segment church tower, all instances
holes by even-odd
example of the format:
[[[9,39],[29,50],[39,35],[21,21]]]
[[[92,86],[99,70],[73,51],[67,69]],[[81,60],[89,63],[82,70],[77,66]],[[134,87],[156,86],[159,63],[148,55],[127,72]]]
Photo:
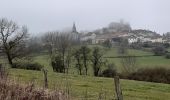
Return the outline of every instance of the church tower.
[[[78,33],[76,27],[75,23],[74,21],[72,29],[72,33]]]

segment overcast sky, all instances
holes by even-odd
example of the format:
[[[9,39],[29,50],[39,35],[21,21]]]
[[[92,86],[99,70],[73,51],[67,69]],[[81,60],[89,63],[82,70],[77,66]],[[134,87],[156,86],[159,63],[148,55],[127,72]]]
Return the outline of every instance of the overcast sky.
[[[118,20],[123,19],[126,21],[130,23],[133,29],[140,29],[138,28],[148,29],[161,33],[167,32],[170,31],[170,0],[0,0],[0,18],[5,17],[9,19],[15,20],[18,24],[22,25],[26,25],[29,29],[29,31],[35,34],[41,32],[56,30],[61,30],[70,27],[72,27],[73,22],[76,22],[77,28],[79,30],[92,30],[106,26],[111,22],[116,21],[120,21]]]

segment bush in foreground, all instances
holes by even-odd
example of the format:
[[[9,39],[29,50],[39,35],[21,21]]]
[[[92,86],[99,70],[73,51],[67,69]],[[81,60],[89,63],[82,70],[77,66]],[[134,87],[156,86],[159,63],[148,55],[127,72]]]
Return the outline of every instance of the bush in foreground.
[[[51,60],[51,64],[54,72],[58,72],[63,73],[65,72],[64,60],[62,58],[61,54],[59,54],[54,56],[53,56]]]
[[[115,70],[115,65],[113,64],[108,64],[107,66],[108,68],[102,71],[103,72],[99,75],[102,77],[114,77],[117,73],[116,68]]]
[[[123,78],[125,78],[133,80],[145,81],[152,82],[164,83],[168,83],[169,85],[170,81],[170,69],[162,68],[142,68],[144,69],[139,69],[138,71],[131,73],[126,77]]]
[[[58,87],[54,87],[56,88],[53,90],[49,90],[45,88],[37,88],[34,86],[38,85],[33,83],[29,84],[22,84],[18,82],[14,81],[16,80],[11,80],[10,76],[9,78],[8,75],[8,70],[3,68],[6,68],[0,64],[0,100],[68,100],[69,94],[64,90],[58,89]]]
[[[170,59],[170,53],[169,53],[165,55],[166,60],[167,59]]]
[[[114,77],[116,75],[116,71],[113,69],[108,69],[110,68],[106,69],[105,69],[100,76],[107,77]]]
[[[18,84],[12,81],[8,80],[1,80],[0,83],[0,100],[66,100],[64,95],[65,94],[59,91],[51,91],[43,89],[38,89],[34,87],[34,84],[26,85],[24,85]]]
[[[31,70],[36,70],[40,71],[43,67],[41,64],[33,62],[15,62],[12,66],[12,68],[24,69]]]

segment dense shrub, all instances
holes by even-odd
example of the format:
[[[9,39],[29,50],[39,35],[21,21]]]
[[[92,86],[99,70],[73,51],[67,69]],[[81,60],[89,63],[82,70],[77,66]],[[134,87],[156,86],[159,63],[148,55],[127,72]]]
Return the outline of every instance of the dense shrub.
[[[137,71],[128,75],[126,78],[134,80],[145,81],[151,82],[166,83],[170,83],[170,69],[162,68],[142,68],[144,69],[140,69]]]
[[[116,70],[112,69],[108,69],[110,68],[103,70],[101,75],[99,76],[108,77],[114,77],[116,74]]]
[[[32,62],[15,62],[12,66],[12,68],[24,69],[31,70],[41,70],[43,67],[41,64]]]
[[[130,43],[130,48],[135,49],[142,49],[142,44],[140,43],[132,43],[131,45]]]
[[[100,75],[100,76],[105,77],[114,77],[117,73],[116,68],[115,70],[115,65],[113,64],[109,64],[107,69],[103,70],[101,74]]]
[[[166,54],[166,50],[163,46],[159,46],[152,49],[152,50],[156,56],[161,56],[165,54]]]
[[[125,55],[127,56],[122,56],[121,60],[121,64],[123,69],[121,70],[125,73],[131,73],[136,71],[137,69],[137,58],[133,55]]]
[[[170,53],[169,53],[165,55],[166,60],[167,59],[170,59]]]
[[[63,60],[61,56],[62,55],[57,55],[53,57],[51,61],[51,64],[54,72],[57,72],[64,73],[65,69],[65,66],[63,66]]]
[[[153,47],[152,43],[150,42],[144,42],[142,45],[142,47],[147,48],[149,48]]]
[[[165,48],[169,48],[170,46],[170,44],[169,43],[164,43],[163,45]]]

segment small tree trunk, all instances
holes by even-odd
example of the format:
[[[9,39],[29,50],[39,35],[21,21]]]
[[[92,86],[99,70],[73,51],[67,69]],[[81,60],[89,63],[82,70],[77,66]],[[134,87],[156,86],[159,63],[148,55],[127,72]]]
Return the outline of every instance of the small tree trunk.
[[[82,75],[82,72],[80,68],[80,75]]]
[[[11,57],[9,53],[7,53],[7,56],[9,64],[12,66],[13,64]]]
[[[87,67],[87,63],[86,62],[87,60],[84,61],[85,71],[85,75],[87,75],[88,68]]]
[[[48,88],[48,81],[47,74],[47,70],[45,69],[43,69],[44,77],[44,87],[47,88]]]
[[[115,86],[116,96],[116,100],[123,100],[123,96],[120,84],[119,77],[120,76],[115,76],[114,79]]]
[[[0,78],[3,79],[4,71],[4,69],[1,63],[0,66]]]
[[[95,74],[96,78],[98,76],[98,72],[96,70]]]
[[[63,67],[64,70],[64,74],[66,72],[65,59],[65,50],[63,50],[62,53],[63,65],[64,69]]]
[[[85,72],[86,74],[87,76],[87,67]]]
[[[67,66],[66,73],[68,74],[69,73],[70,63],[70,59],[68,57]]]
[[[101,69],[97,68],[94,68],[94,76],[97,76],[95,77],[99,76],[99,70]],[[98,66],[96,65],[95,65],[96,67]]]

